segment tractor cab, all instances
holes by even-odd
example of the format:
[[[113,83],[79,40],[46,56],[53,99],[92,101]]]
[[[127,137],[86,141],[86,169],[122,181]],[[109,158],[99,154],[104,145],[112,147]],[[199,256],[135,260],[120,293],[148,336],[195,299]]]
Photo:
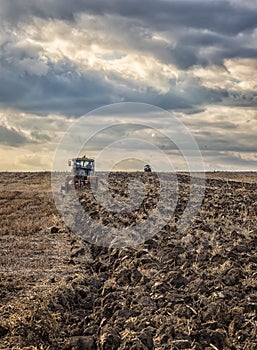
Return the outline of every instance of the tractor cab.
[[[94,175],[95,169],[95,163],[94,159],[86,158],[87,157],[83,157],[81,158],[77,158],[71,159],[68,161],[68,165],[72,167],[72,171],[73,175],[80,177],[85,177]]]

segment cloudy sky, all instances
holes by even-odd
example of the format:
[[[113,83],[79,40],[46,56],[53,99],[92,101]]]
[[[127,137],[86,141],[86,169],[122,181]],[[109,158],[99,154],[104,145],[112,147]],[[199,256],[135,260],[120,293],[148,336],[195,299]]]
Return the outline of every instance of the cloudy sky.
[[[206,169],[243,170],[257,170],[257,0],[140,0],[72,0],[0,0],[0,149],[1,159],[0,170],[48,170],[52,168],[53,156],[59,141],[70,126],[82,116],[97,108],[114,103],[129,102],[147,103],[169,111],[184,124],[195,138],[202,153]],[[161,131],[170,127],[160,119],[155,128]],[[112,135],[102,134],[113,142],[119,136],[114,131]],[[115,117],[117,122],[125,121],[122,116]],[[95,143],[95,153],[103,140]],[[138,122],[143,123],[146,116],[141,116]],[[170,156],[176,152],[169,148]]]

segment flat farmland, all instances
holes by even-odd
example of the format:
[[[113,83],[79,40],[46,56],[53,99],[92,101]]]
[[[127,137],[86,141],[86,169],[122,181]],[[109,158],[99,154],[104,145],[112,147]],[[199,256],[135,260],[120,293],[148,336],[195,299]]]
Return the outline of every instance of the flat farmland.
[[[66,226],[55,205],[52,194],[50,173],[6,173],[0,173],[0,349],[51,349],[133,350],[161,349],[254,350],[257,346],[257,172],[215,172],[206,174],[205,191],[202,202],[192,223],[184,230],[179,230],[179,221],[186,207],[190,190],[188,173],[178,174],[179,195],[174,212],[170,219],[158,232],[141,243],[123,248],[105,247],[77,235]],[[148,190],[144,204],[131,213],[118,217],[104,209],[94,197],[90,189],[78,190],[77,197],[85,210],[95,222],[100,223],[107,229],[127,227],[146,219],[150,212],[155,210],[161,189],[157,178],[153,176],[153,181],[147,181]],[[131,179],[143,180],[145,175],[141,173],[112,173],[109,178],[109,188],[113,197],[125,203],[128,198],[127,185]],[[69,194],[60,199],[66,211],[69,211]],[[166,181],[172,181],[172,175],[166,174]]]

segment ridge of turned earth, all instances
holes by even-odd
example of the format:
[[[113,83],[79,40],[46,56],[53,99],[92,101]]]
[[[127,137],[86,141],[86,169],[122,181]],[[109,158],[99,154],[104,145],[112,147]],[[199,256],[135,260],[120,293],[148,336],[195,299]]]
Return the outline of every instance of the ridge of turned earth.
[[[102,247],[86,242],[66,228],[55,207],[50,189],[50,173],[14,173],[10,182],[10,173],[1,173],[0,178],[1,275],[0,274],[0,349],[106,349],[232,349],[257,349],[257,254],[256,250],[257,236],[257,180],[252,173],[208,174],[204,200],[197,216],[191,226],[184,232],[177,231],[177,220],[185,207],[188,196],[188,176],[179,174],[180,194],[174,217],[158,234],[139,245],[122,249]],[[129,174],[114,174],[110,186],[119,195],[125,179]],[[90,191],[79,193],[80,199],[86,199],[87,210],[96,210]],[[98,220],[104,220],[107,212],[100,212]]]

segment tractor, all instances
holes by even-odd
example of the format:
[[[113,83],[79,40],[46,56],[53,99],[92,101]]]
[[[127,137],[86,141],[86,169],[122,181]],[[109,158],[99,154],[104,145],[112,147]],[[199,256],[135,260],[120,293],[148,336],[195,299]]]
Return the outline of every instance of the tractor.
[[[73,168],[71,170],[71,175],[67,175],[65,182],[65,193],[69,192],[70,189],[75,188],[75,190],[79,189],[83,189],[88,187],[91,185],[95,187],[97,187],[98,183],[98,178],[95,174],[95,160],[84,156],[83,157],[75,158],[68,160],[68,165]]]
[[[148,164],[147,163],[144,167],[144,172],[152,172],[151,166]]]

